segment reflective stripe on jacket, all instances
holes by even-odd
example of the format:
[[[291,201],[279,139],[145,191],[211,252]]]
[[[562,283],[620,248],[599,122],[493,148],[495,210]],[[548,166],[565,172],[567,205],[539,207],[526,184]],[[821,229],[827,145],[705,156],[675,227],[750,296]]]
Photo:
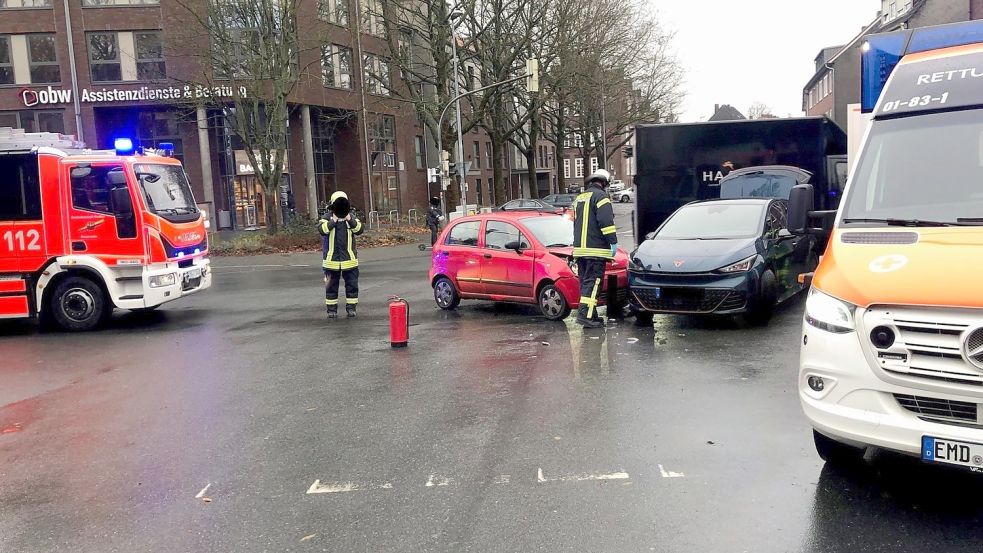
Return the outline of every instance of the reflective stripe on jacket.
[[[322,237],[322,265],[324,269],[336,271],[353,269],[358,266],[357,250],[354,237],[361,234],[364,230],[362,223],[354,217],[349,221],[340,220],[333,223],[330,219],[321,219],[318,224],[318,230]]]
[[[610,200],[601,187],[590,185],[586,191],[578,195],[574,204],[575,211],[573,253],[573,257],[590,257],[612,259],[611,246],[617,245],[617,229],[614,223],[614,211]]]

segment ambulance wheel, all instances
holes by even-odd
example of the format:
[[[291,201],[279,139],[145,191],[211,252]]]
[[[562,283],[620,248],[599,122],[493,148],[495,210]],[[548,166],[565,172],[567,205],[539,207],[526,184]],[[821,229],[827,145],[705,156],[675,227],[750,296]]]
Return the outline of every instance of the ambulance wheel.
[[[72,276],[61,281],[56,287],[50,300],[50,308],[52,317],[57,326],[66,331],[78,332],[92,330],[107,318],[111,311],[104,293],[96,283],[86,277]]]
[[[441,277],[434,283],[434,297],[435,301],[440,308],[444,310],[453,310],[459,305],[461,298],[452,282],[446,277]]]
[[[554,284],[547,284],[540,289],[537,300],[539,306],[542,313],[548,320],[559,321],[568,317],[571,311],[571,307],[562,293]]]
[[[864,449],[854,447],[837,441],[822,434],[813,429],[815,447],[819,456],[827,463],[833,465],[845,465],[857,462],[863,458]]]

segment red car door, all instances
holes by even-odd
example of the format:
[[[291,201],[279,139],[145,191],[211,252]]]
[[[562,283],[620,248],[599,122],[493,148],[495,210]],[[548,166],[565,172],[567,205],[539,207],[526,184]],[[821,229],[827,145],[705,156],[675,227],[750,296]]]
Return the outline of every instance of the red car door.
[[[480,220],[456,222],[447,234],[444,244],[440,245],[435,253],[439,263],[443,266],[443,272],[454,281],[462,294],[482,294],[480,281],[482,256],[479,247],[479,233],[481,224]]]
[[[481,278],[483,287],[488,294],[516,299],[531,300],[533,295],[532,288],[532,276],[533,259],[530,243],[513,224],[502,221],[488,220],[484,232],[484,243]]]

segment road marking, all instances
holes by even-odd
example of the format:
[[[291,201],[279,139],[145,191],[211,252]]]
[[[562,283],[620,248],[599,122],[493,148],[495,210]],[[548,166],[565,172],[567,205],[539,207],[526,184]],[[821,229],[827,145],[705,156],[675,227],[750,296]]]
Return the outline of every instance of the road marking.
[[[665,478],[681,478],[685,476],[683,472],[675,472],[666,470],[660,463],[658,466],[662,477]]]
[[[501,475],[493,482],[496,484],[509,484],[510,482],[510,475]]]
[[[544,475],[543,469],[540,466],[537,473],[537,483],[556,482],[602,481],[609,480],[626,480],[630,479],[630,475],[624,471],[620,471],[609,473],[587,473],[566,475],[552,476],[548,478]]]
[[[425,486],[428,487],[435,487],[433,486],[441,487],[448,486],[453,481],[449,478],[445,477],[431,474]]]
[[[195,497],[196,499],[200,499],[204,497],[205,494],[210,487],[212,483],[208,483]]]
[[[323,483],[318,479],[311,485],[305,494],[344,493],[358,491],[365,491],[373,489],[393,489],[392,484],[387,482],[380,485],[368,484],[361,484],[349,481],[345,482]]]

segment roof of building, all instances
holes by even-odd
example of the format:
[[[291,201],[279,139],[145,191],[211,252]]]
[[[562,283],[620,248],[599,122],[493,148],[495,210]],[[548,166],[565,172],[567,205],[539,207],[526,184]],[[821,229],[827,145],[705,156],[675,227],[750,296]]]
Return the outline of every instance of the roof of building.
[[[732,106],[727,104],[715,106],[715,113],[707,121],[718,121],[741,120],[747,119],[741,112]]]

